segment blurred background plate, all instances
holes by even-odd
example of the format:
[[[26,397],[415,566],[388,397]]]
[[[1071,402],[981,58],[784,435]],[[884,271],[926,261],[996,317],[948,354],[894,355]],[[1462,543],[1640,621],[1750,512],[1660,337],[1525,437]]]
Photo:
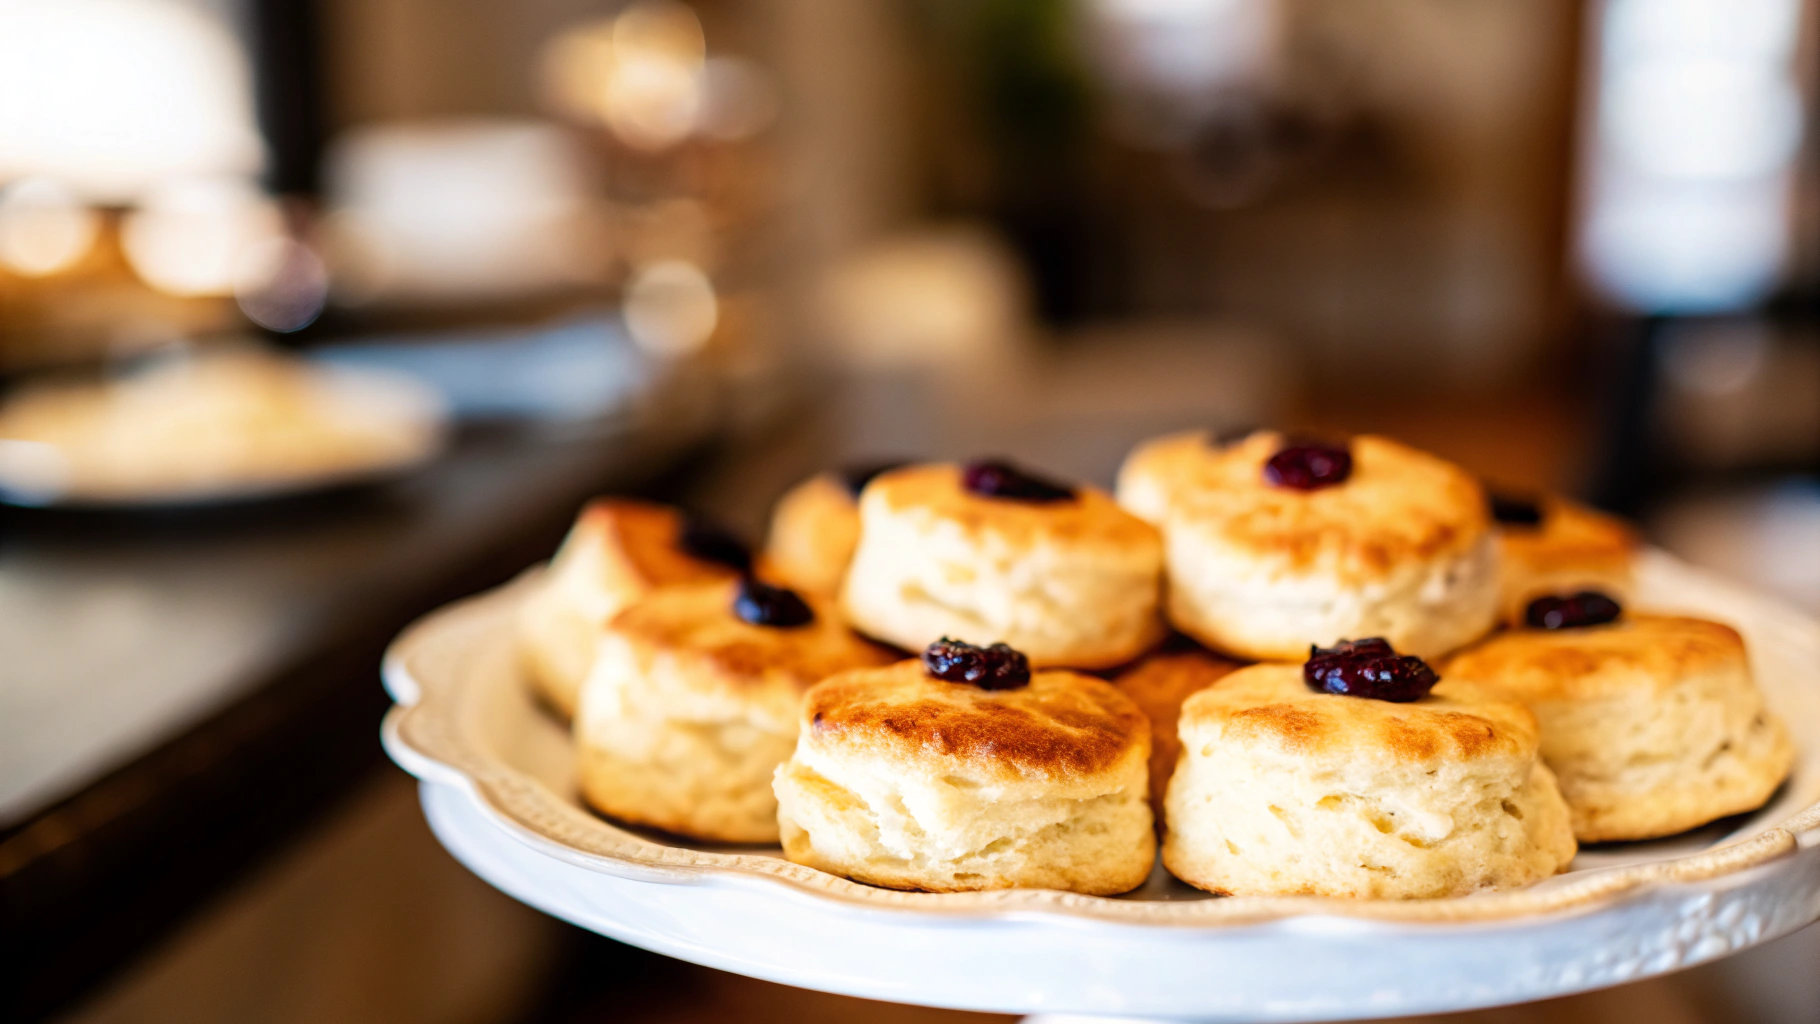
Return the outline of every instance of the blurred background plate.
[[[222,357],[182,355],[116,380],[39,389],[0,408],[0,502],[26,507],[121,511],[174,511],[293,497],[397,479],[435,458],[446,446],[450,417],[443,394],[412,377],[396,373],[237,353],[226,358],[242,366],[223,366]],[[16,409],[33,404],[61,406],[44,410],[47,433],[33,434]],[[164,464],[169,471],[148,470],[148,464]],[[8,426],[27,426],[10,437]]]

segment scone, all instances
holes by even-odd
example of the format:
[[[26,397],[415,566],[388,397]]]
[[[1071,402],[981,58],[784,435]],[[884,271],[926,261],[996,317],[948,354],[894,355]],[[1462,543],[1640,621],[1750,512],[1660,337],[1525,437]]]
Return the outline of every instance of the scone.
[[[1572,813],[1575,835],[1583,842],[1641,839],[1674,834],[1763,804],[1790,771],[1794,753],[1784,727],[1768,713],[1751,676],[1744,642],[1731,627],[1699,619],[1637,614],[1606,625],[1555,630],[1525,629],[1502,633],[1451,660],[1448,678],[1497,685],[1528,704],[1540,722],[1542,755],[1555,772]]]
[[[1154,862],[1155,840],[1145,786],[1150,733],[1142,713],[1109,683],[1067,671],[1016,671],[988,672],[981,682],[1001,689],[933,677],[926,661],[912,659],[884,668],[836,675],[812,689],[804,702],[801,734],[794,755],[777,771],[776,786],[784,851],[790,860],[862,882],[899,889],[953,891],[1030,886],[1104,895],[1128,891],[1143,883]],[[1007,649],[989,650],[951,644],[944,649],[962,654],[937,664],[1016,656]]]
[[[1368,898],[1435,898],[1527,885],[1564,870],[1576,852],[1565,803],[1539,753],[1536,720],[1521,704],[1487,688],[1447,679],[1422,698],[1404,703],[1310,690],[1299,664],[1260,664],[1241,669],[1185,701],[1178,727],[1184,754],[1168,790],[1163,864],[1177,877],[1211,892],[1240,895],[1302,894]]]
[[[1128,454],[1119,470],[1114,491],[1118,504],[1133,515],[1160,528],[1164,524],[1173,497],[1178,490],[1192,486],[1200,470],[1213,460],[1220,446],[1209,430],[1194,430],[1163,436],[1141,443]]]
[[[1627,601],[1633,588],[1633,561],[1639,539],[1624,521],[1553,495],[1530,499],[1493,494],[1490,505],[1496,525],[1500,564],[1502,621],[1513,625],[1522,623],[1525,606],[1537,596],[1587,590],[1603,592],[1622,602]]]
[[[749,580],[667,587],[653,591],[616,616],[601,638],[598,656],[583,688],[574,728],[582,795],[591,806],[615,818],[701,839],[748,843],[775,842],[778,831],[771,776],[795,746],[802,695],[813,683],[845,669],[886,664],[892,656],[852,634],[820,599]]]
[[[1118,508],[1107,494],[1088,486],[1069,487],[1034,478],[1002,463],[982,462],[963,467],[946,464],[919,465],[885,473],[867,486],[860,500],[861,535],[841,595],[845,614],[858,630],[912,651],[950,634],[980,643],[1004,642],[1026,653],[1034,665],[1101,669],[1128,662],[1158,641],[1165,632],[1158,612],[1162,555],[1160,537],[1152,527]]]
[[[1190,486],[1175,491],[1164,526],[1168,584],[1166,610],[1176,628],[1211,647],[1247,660],[1298,660],[1312,644],[1328,644],[1346,636],[1383,636],[1399,650],[1426,658],[1441,655],[1483,636],[1494,623],[1498,593],[1496,552],[1483,492],[1475,479],[1450,463],[1381,437],[1359,436],[1345,446],[1291,444],[1275,432],[1260,432],[1217,453]]]
[[[774,509],[764,556],[768,572],[791,587],[829,595],[837,595],[859,538],[858,498],[868,483],[877,476],[903,463],[876,463],[817,474],[788,491]]]
[[[737,547],[725,538],[691,531],[685,516],[676,509],[629,499],[604,498],[591,501],[582,511],[535,592],[520,607],[517,626],[522,659],[533,687],[549,704],[566,716],[573,716],[581,684],[593,662],[600,633],[613,616],[638,597],[661,586],[731,579],[743,569]]]
[[[1177,734],[1177,726],[1182,704],[1191,695],[1214,684],[1242,666],[1201,649],[1160,650],[1147,656],[1116,678],[1116,684],[1139,708],[1151,723],[1152,747],[1149,772],[1150,798],[1159,826],[1164,823],[1163,802],[1168,782],[1176,767],[1182,749]]]

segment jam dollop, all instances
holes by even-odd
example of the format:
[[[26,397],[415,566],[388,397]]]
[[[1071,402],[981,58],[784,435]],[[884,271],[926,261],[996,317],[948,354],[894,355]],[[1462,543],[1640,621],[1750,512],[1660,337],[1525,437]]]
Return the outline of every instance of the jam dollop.
[[[734,612],[741,620],[754,625],[785,628],[807,625],[814,620],[814,611],[795,591],[764,583],[749,576],[742,579],[734,604]]]
[[[837,475],[852,497],[857,499],[866,486],[879,475],[902,467],[908,463],[903,460],[873,462],[842,467]]]
[[[1536,527],[1542,524],[1544,517],[1543,508],[1537,500],[1529,497],[1493,491],[1488,493],[1487,498],[1490,514],[1497,523],[1510,526]]]
[[[1025,471],[1003,460],[978,460],[968,463],[963,469],[962,484],[967,491],[976,495],[1035,503],[1051,503],[1071,500],[1076,496],[1073,488]]]
[[[1533,628],[1552,630],[1579,628],[1609,623],[1619,618],[1623,611],[1619,602],[1601,592],[1587,590],[1564,596],[1548,596],[1537,598],[1528,604],[1525,614],[1526,624]]]
[[[1026,655],[1003,642],[981,647],[944,636],[927,647],[921,657],[929,676],[949,682],[970,684],[985,690],[1003,690],[1026,686],[1030,681],[1030,667]]]
[[[1311,490],[1340,484],[1346,481],[1352,472],[1353,462],[1350,451],[1343,447],[1319,443],[1290,444],[1277,452],[1264,464],[1265,479],[1273,485],[1300,490]]]
[[[693,558],[725,565],[743,574],[750,571],[752,560],[750,549],[740,538],[729,530],[711,521],[692,517],[685,521],[678,538],[678,546]]]
[[[1341,640],[1332,648],[1312,647],[1303,671],[1305,681],[1309,688],[1318,692],[1396,702],[1411,702],[1426,696],[1439,680],[1438,673],[1420,658],[1412,655],[1398,655],[1389,642],[1380,637],[1356,640]]]

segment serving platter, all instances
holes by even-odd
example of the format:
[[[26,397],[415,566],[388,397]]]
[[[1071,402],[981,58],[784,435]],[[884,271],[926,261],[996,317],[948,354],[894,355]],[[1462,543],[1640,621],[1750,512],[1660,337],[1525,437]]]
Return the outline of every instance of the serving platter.
[[[1441,1012],[1539,999],[1633,980],[1724,956],[1820,920],[1820,623],[1652,550],[1640,559],[1638,607],[1704,615],[1741,628],[1769,705],[1788,723],[1801,755],[1790,779],[1763,809],[1667,840],[1584,848],[1570,871],[1529,889],[1444,900],[1394,901],[1209,896],[1171,879],[1160,867],[1137,892],[1109,899],[1035,889],[946,894],[896,892],[855,883],[783,860],[777,848],[705,846],[614,824],[585,810],[576,795],[568,730],[533,699],[519,674],[511,619],[539,572],[431,614],[398,637],[384,662],[385,683],[397,703],[383,725],[386,749],[421,782],[425,814],[444,845],[481,877],[528,904],[605,935],[698,963],[774,981],[864,997],[978,1010],[1096,1014],[1163,1019],[1237,1021],[1330,1020]]]

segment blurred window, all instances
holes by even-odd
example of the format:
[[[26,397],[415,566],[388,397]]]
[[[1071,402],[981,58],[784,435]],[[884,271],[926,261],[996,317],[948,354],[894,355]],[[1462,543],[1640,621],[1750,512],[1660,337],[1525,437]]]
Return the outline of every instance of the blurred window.
[[[1750,306],[1780,284],[1787,246],[1790,176],[1801,135],[1802,103],[1794,72],[1800,0],[1607,0],[1591,7],[1597,46],[1589,135],[1586,141],[1579,257],[1594,286],[1617,305],[1640,311],[1671,313],[1719,312]]]

